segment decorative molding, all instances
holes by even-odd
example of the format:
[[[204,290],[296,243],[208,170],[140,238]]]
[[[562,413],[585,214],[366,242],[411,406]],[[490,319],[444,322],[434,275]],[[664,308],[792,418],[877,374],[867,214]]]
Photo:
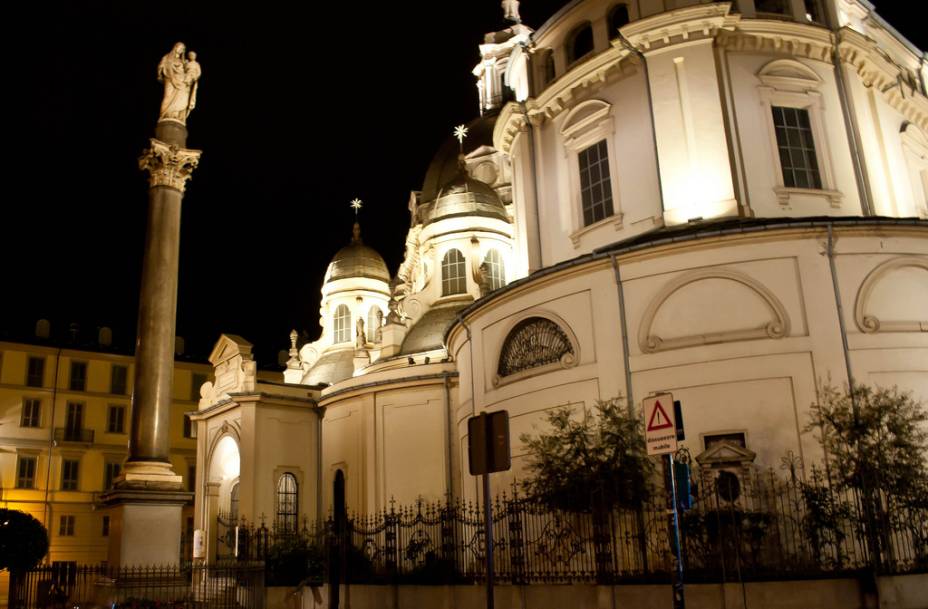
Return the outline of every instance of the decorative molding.
[[[500,386],[553,371],[576,367],[580,361],[580,347],[577,339],[567,322],[557,315],[551,312],[542,310],[531,310],[510,320],[494,361],[497,363],[497,373],[493,377],[492,382],[494,387]],[[570,349],[561,355],[558,361],[551,363],[527,368],[502,376],[498,374],[499,366],[505,350],[513,334],[523,322],[534,319],[540,319],[555,325],[569,342]]]
[[[771,61],[765,64],[757,73],[758,78],[764,85],[780,90],[806,92],[810,90],[817,90],[823,81],[814,70],[799,61],[784,58]]]
[[[823,198],[829,202],[830,207],[835,208],[840,208],[843,195],[840,191],[825,189],[813,189],[779,186],[775,186],[774,190],[779,204],[785,207],[789,206],[791,202],[791,198],[798,195]]]
[[[869,334],[880,332],[928,332],[928,318],[921,320],[881,320],[874,315],[867,313],[870,298],[874,288],[887,274],[894,270],[907,267],[916,267],[928,272],[928,259],[915,256],[905,256],[892,259],[877,266],[870,272],[861,284],[856,299],[854,314],[856,325],[861,332]]]
[[[631,22],[621,28],[621,32],[628,41],[639,50],[646,53],[653,52],[677,44],[715,37],[719,31],[733,29],[742,20],[739,14],[730,14],[731,2],[719,2],[717,3],[701,4],[670,11],[666,11],[653,16]]]
[[[150,187],[165,186],[184,192],[187,180],[191,178],[193,170],[197,167],[202,151],[182,148],[151,138],[149,148],[145,150],[139,160],[139,166],[141,170],[150,172],[149,181]]]
[[[770,338],[778,339],[788,336],[790,331],[790,321],[785,308],[776,296],[767,288],[759,282],[743,273],[730,269],[714,268],[684,274],[669,282],[656,296],[646,310],[639,329],[638,342],[642,353],[648,353],[718,343]],[[652,333],[653,323],[659,310],[673,294],[685,286],[708,279],[722,279],[738,282],[755,292],[766,305],[773,319],[761,327],[707,334],[697,334],[666,340]]]
[[[719,32],[715,43],[720,47],[732,52],[759,53],[773,53],[831,63],[832,47],[832,39],[830,31],[822,27],[783,20],[743,19],[737,23],[737,27],[732,31],[724,30]]]
[[[902,80],[903,70],[897,65],[889,60],[874,40],[860,33],[846,27],[840,31],[838,46],[839,54],[842,62],[854,70],[866,87],[875,87],[884,101],[893,108],[902,114],[905,119],[916,125],[924,131],[928,131],[928,99],[917,90],[910,90]]]

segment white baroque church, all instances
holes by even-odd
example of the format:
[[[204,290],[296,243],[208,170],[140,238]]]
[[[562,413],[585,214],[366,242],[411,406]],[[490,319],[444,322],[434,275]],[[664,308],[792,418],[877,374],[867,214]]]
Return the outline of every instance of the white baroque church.
[[[436,154],[420,189],[411,193],[404,261],[394,273],[364,240],[359,224],[329,264],[322,292],[319,339],[299,346],[294,332],[287,367],[276,381],[259,380],[247,340],[223,334],[210,357],[216,376],[202,387],[199,406],[195,525],[213,545],[217,514],[228,511],[253,521],[263,516],[284,526],[325,515],[336,500],[364,514],[423,498],[477,499],[479,484],[467,471],[467,418],[503,408],[510,414],[513,471],[493,477],[494,493],[524,474],[520,434],[538,432],[547,410],[623,395],[635,406],[652,393],[668,391],[683,403],[687,447],[700,464],[775,467],[791,452],[807,470],[822,457],[819,446],[803,429],[821,382],[895,385],[928,399],[928,109],[926,56],[878,16],[867,0],[637,0],[573,0],[535,31],[518,22],[485,37],[475,69],[480,107],[462,147],[452,138]]]

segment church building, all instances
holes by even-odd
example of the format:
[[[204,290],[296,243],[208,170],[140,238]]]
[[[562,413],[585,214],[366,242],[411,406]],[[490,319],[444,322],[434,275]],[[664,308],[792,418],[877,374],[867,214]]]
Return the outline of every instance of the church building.
[[[230,515],[291,526],[325,516],[336,502],[359,514],[426,499],[479,499],[479,481],[467,472],[467,419],[480,413],[506,409],[510,418],[513,470],[493,477],[493,494],[525,475],[521,435],[541,432],[548,411],[622,396],[637,408],[648,395],[670,391],[682,403],[687,447],[699,465],[771,468],[789,454],[805,476],[822,457],[818,442],[803,430],[822,383],[897,386],[925,401],[928,391],[928,60],[862,0],[738,0],[706,3],[693,0],[572,0],[535,31],[521,23],[515,3],[507,3],[507,27],[485,35],[476,68],[477,116],[437,151],[420,187],[409,195],[404,261],[394,270],[364,240],[364,218],[345,230],[345,246],[333,254],[322,286],[319,339],[302,345],[292,332],[287,367],[276,382],[258,380],[250,342],[233,334],[220,337],[212,354],[213,378],[201,387],[198,411],[189,413],[197,428],[195,528],[205,530],[210,557],[217,552],[217,521]]]

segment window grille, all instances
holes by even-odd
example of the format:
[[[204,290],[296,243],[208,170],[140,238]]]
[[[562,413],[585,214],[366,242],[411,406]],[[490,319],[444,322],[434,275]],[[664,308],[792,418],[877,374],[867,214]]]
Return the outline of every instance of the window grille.
[[[336,310],[333,321],[334,329],[333,335],[334,337],[333,342],[337,344],[351,341],[351,315],[350,311],[346,305],[339,305]]]
[[[31,398],[27,398],[23,400],[21,423],[21,427],[40,427],[41,407],[41,402],[39,399]]]
[[[277,505],[276,522],[278,528],[290,531],[296,531],[298,519],[298,484],[295,476],[290,473],[284,473],[279,479],[277,485]]]
[[[460,294],[466,292],[466,269],[464,257],[458,249],[450,249],[444,256],[442,263],[442,296]]]
[[[498,364],[498,376],[505,377],[526,370],[560,362],[565,355],[574,355],[574,350],[569,338],[560,326],[548,319],[539,317],[530,317],[518,323],[505,339]]]
[[[608,157],[608,149],[606,140],[602,140],[581,151],[578,155],[583,218],[584,226],[590,225],[613,215],[612,191]]]
[[[486,270],[486,280],[490,290],[495,290],[505,286],[505,270],[502,258],[498,251],[494,249],[489,249],[484,260],[484,267]]]
[[[784,186],[788,187],[818,189],[822,188],[813,136],[808,111],[804,109],[773,106],[772,110]]]

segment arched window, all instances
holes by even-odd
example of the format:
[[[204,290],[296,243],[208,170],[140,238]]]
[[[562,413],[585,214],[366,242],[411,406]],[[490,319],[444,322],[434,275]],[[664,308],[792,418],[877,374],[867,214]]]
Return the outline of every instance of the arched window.
[[[339,305],[336,310],[333,322],[333,342],[338,343],[349,342],[351,339],[351,315],[350,311],[346,305]]]
[[[484,262],[486,272],[486,278],[487,285],[491,291],[499,289],[505,285],[505,273],[504,264],[501,256],[498,251],[494,249],[489,249],[485,257]]]
[[[564,330],[556,323],[548,319],[540,317],[529,317],[516,324],[505,339],[500,355],[497,372],[499,377],[505,377],[526,370],[557,363],[566,363],[565,356],[574,356],[573,345]]]
[[[594,44],[592,27],[589,23],[585,23],[574,31],[569,39],[568,48],[568,64],[572,64],[586,56],[594,50]]]
[[[609,14],[608,21],[609,35],[610,39],[616,38],[619,34],[618,29],[630,22],[628,7],[625,3],[614,6]]]
[[[451,249],[445,255],[442,261],[442,296],[461,294],[466,292],[465,261],[460,251],[456,249]]]
[[[276,516],[276,525],[278,529],[290,531],[296,531],[298,527],[298,484],[295,476],[290,473],[284,473],[279,479],[277,485]]]
[[[377,342],[377,330],[381,327],[383,320],[383,315],[381,309],[375,305],[370,308],[367,315],[366,332],[368,342],[374,343]]]

